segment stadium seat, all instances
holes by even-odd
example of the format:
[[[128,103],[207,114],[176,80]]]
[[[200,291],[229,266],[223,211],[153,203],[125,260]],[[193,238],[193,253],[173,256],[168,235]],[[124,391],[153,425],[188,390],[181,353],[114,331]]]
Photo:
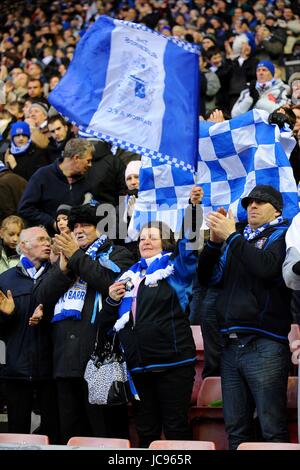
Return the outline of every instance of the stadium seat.
[[[202,373],[204,365],[204,350],[203,339],[201,331],[201,327],[198,325],[191,325],[191,328],[196,348],[196,355],[195,376],[194,383],[192,393],[191,403],[196,404],[197,399],[200,388],[202,381]]]
[[[7,433],[0,433],[0,444],[8,443],[15,444],[26,444],[30,445],[32,444],[45,445],[49,445],[49,439],[47,435],[29,434]]]
[[[198,396],[196,406],[192,406],[189,412],[189,416],[193,432],[193,439],[200,441],[210,441],[214,442],[217,450],[221,450],[228,449],[228,441],[224,423],[223,414],[221,383],[221,377],[207,377],[202,382]]]
[[[300,444],[291,443],[271,442],[244,442],[238,446],[237,450],[300,450]]]
[[[297,405],[298,391],[298,376],[289,376],[288,379],[287,402],[288,425],[289,429],[289,438],[292,443],[298,443],[298,409]]]
[[[204,441],[195,441],[175,440],[159,440],[151,442],[149,449],[168,450],[216,450],[214,442]]]
[[[71,437],[66,445],[73,446],[98,447],[101,448],[130,448],[130,441],[126,439],[111,438],[93,437]]]

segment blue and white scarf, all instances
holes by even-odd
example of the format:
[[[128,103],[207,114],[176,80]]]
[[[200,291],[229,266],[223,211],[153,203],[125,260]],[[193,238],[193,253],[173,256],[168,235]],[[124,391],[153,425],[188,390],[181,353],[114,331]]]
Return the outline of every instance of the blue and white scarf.
[[[279,224],[283,222],[283,218],[284,217],[280,216],[278,217],[272,221],[261,226],[256,229],[252,229],[249,224],[244,228],[243,235],[245,239],[249,241],[255,238],[259,235],[265,230],[269,227],[272,226]]]
[[[20,146],[16,146],[13,141],[11,142],[10,151],[12,155],[17,155],[26,152],[32,142],[30,138],[24,145]]]
[[[269,90],[275,84],[275,80],[273,78],[272,80],[261,83],[260,82],[256,82],[256,89],[261,93]]]
[[[87,282],[81,279],[77,279],[73,285],[69,289],[58,301],[55,306],[52,322],[62,321],[68,318],[72,318],[76,320],[81,320],[81,314],[84,304],[87,288]],[[115,272],[120,272],[120,268],[115,263],[108,258],[112,250],[112,246],[107,252],[97,254],[99,249],[107,240],[107,235],[103,235],[95,241],[88,249],[85,254],[95,260],[99,257],[99,262],[102,266]],[[100,293],[97,293],[96,298],[98,307],[100,311],[102,303]]]
[[[28,276],[32,279],[36,280],[37,279],[41,276],[45,269],[47,263],[42,263],[41,267],[38,270],[34,265],[25,255],[21,255],[19,264],[22,268],[24,273],[25,272],[26,272]]]
[[[145,278],[145,286],[156,285],[158,281],[168,277],[174,272],[174,266],[170,260],[171,252],[162,252],[162,253],[151,258],[147,259],[141,258],[141,260],[135,264],[128,270],[122,274],[118,281],[121,281],[129,277],[134,285],[140,282],[141,277]],[[115,331],[119,332],[126,324],[129,320],[133,299],[133,293],[136,290],[134,289],[129,292],[126,291],[119,308],[119,312],[118,319],[114,326]]]
[[[0,159],[0,172],[3,171],[8,170],[8,168]]]

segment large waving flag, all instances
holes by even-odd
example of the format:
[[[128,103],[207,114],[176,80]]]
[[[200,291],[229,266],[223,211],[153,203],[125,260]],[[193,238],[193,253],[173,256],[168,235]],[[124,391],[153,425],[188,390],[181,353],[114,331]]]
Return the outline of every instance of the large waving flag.
[[[98,137],[126,149],[193,172],[197,163],[198,127],[199,50],[191,44],[161,35],[140,24],[125,22],[102,15],[85,34],[77,45],[74,57],[65,75],[49,96],[49,102],[65,117],[89,135]]]
[[[139,179],[139,196],[136,203],[134,214],[131,220],[128,230],[129,237],[134,240],[137,239],[140,230],[144,224],[152,220],[163,220],[178,236],[181,231],[184,212],[188,204],[189,195],[194,184],[194,173],[189,171],[168,163],[163,163],[157,160],[152,160],[148,157],[143,156]]]
[[[222,206],[227,210],[232,209],[236,219],[240,221],[245,221],[247,216],[246,211],[241,207],[240,199],[248,194],[256,184],[270,184],[282,193],[284,204],[283,215],[291,220],[299,210],[297,189],[289,159],[290,154],[295,144],[291,131],[284,129],[280,130],[276,125],[268,124],[268,113],[255,109],[240,116],[221,123],[212,123],[200,121],[199,144],[199,157],[197,175],[197,183],[203,187],[204,193],[203,205],[205,215]]]

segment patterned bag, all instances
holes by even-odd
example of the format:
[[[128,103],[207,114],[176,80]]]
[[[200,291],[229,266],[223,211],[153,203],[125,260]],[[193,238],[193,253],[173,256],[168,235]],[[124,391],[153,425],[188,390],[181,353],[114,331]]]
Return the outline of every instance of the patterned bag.
[[[84,375],[88,385],[88,399],[90,404],[107,405],[118,405],[125,404],[129,401],[130,395],[130,389],[128,379],[126,362],[117,340],[115,332],[111,342],[107,337],[103,344],[100,352],[99,332],[98,331],[95,347],[90,359],[87,364]]]

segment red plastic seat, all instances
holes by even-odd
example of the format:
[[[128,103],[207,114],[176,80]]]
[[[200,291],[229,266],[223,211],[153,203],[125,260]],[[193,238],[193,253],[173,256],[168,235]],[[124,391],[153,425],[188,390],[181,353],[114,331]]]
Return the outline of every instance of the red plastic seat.
[[[130,441],[126,439],[111,438],[93,437],[85,437],[71,437],[66,445],[73,446],[97,447],[102,448],[130,448]]]
[[[214,442],[206,441],[195,441],[175,440],[159,440],[151,442],[149,449],[170,450],[216,450]]]
[[[49,445],[49,438],[47,435],[29,434],[7,433],[0,433],[0,443],[25,444]]]
[[[271,442],[244,442],[238,446],[237,450],[296,450],[300,451],[300,444],[291,443]]]
[[[288,379],[287,402],[288,427],[289,429],[289,438],[292,443],[298,443],[298,409],[297,405],[298,391],[298,376],[289,376]]]
[[[208,377],[203,380],[198,396],[196,406],[190,407],[189,415],[193,431],[193,439],[200,441],[206,440],[214,442],[217,450],[221,450],[228,449],[228,441],[224,423],[222,402],[221,379],[220,377]]]

